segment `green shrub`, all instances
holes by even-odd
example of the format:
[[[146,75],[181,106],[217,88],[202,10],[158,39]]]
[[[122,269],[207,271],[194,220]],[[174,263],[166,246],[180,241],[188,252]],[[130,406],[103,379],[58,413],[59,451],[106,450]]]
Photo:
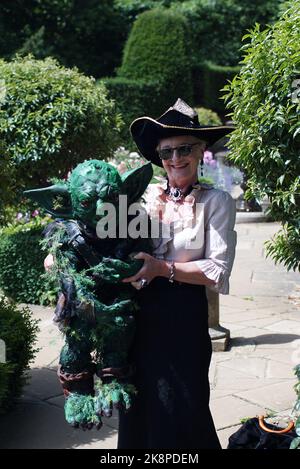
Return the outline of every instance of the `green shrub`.
[[[121,133],[122,141],[122,145],[126,145],[127,149],[134,149],[136,148],[132,140],[129,129],[131,122],[138,117],[145,115],[149,115],[156,118],[160,113],[161,109],[159,97],[157,93],[157,86],[153,83],[140,80],[136,80],[119,77],[101,79],[108,91],[108,97],[114,100],[116,105],[116,109],[122,116],[125,125]]]
[[[213,0],[187,0],[182,2],[172,2],[171,9],[184,15],[188,22],[192,37],[192,41],[190,53],[191,59],[196,66],[204,61],[208,60],[224,66],[233,66],[237,65],[241,57],[240,48],[243,35],[258,22],[261,26],[274,22],[277,17],[281,0]]]
[[[209,109],[201,107],[198,107],[194,109],[198,112],[199,121],[201,125],[220,125],[223,123],[222,122],[217,113]]]
[[[127,19],[111,0],[31,0],[21,1],[1,0],[0,27],[1,32],[0,43],[0,56],[10,60],[16,52],[29,52],[34,54],[36,58],[43,58],[47,56],[51,56],[59,60],[62,65],[69,67],[77,66],[84,73],[98,77],[104,76],[113,73],[115,67],[120,64],[123,45],[126,39],[128,31]]]
[[[118,76],[136,80],[143,80],[149,83],[156,83],[157,85],[155,97],[159,96],[161,113],[179,97],[191,102],[193,93],[192,86],[191,65],[189,55],[189,33],[187,23],[183,16],[165,9],[155,9],[141,14],[137,19],[134,24],[125,47],[122,65],[118,71]]]
[[[54,59],[36,60],[29,57],[23,59],[19,58],[11,62],[0,61],[0,73],[5,85],[4,95],[0,109],[0,137],[9,160],[16,167],[12,188],[18,196],[23,190],[43,185],[53,176],[64,177],[72,166],[88,158],[98,158],[105,159],[111,156],[120,142],[119,132],[121,121],[115,110],[114,103],[107,98],[107,92],[103,85],[96,86],[94,80],[81,74],[76,69],[70,70],[61,67]]]
[[[15,198],[12,181],[15,179],[14,174],[14,170],[13,166],[4,150],[4,145],[2,141],[0,141],[0,173],[1,177],[0,190],[0,226],[4,224],[7,220],[7,213],[6,207],[14,202]]]
[[[56,293],[54,286],[49,284],[45,277],[43,263],[45,256],[40,244],[42,236],[42,232],[49,219],[39,220],[13,226],[6,227],[0,231],[0,287],[4,294],[14,301],[35,304],[47,304],[54,301]]]
[[[24,371],[28,369],[30,361],[32,361],[37,351],[34,347],[38,330],[37,321],[32,319],[31,315],[31,311],[27,308],[18,309],[15,304],[11,303],[3,297],[0,297],[0,339],[5,342],[6,355],[6,359],[5,363],[0,363],[0,413],[4,412],[12,406],[14,399],[21,394],[22,388],[26,381]]]
[[[232,160],[247,172],[249,189],[246,196],[255,195],[258,199],[268,195],[271,203],[269,211],[272,218],[282,222],[284,228],[267,243],[267,253],[277,262],[281,262],[289,269],[300,269],[300,160],[299,156],[300,142],[300,129],[299,125],[300,99],[297,85],[300,80],[300,57],[299,53],[300,35],[300,0],[294,0],[285,14],[272,26],[261,32],[258,25],[249,34],[250,44],[246,44],[243,49],[244,56],[241,71],[226,88],[227,92],[226,99],[229,107],[233,109],[232,117],[236,124],[236,129],[231,135],[230,144]]]
[[[220,90],[226,85],[228,81],[232,80],[235,75],[239,72],[241,66],[236,66],[234,67],[217,65],[210,62],[205,62],[202,69],[203,77],[203,105],[217,112],[224,114],[225,112],[225,108],[224,101],[220,98],[222,98],[222,94]]]

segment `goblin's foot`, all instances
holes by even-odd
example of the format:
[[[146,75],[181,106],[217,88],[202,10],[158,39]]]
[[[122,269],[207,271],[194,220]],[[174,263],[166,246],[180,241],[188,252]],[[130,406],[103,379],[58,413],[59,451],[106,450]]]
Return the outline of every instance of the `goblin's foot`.
[[[84,430],[90,429],[94,427],[98,430],[102,427],[101,415],[101,411],[96,403],[95,398],[89,395],[83,395],[76,393],[70,393],[66,400],[65,405],[65,416],[68,423],[75,428],[80,428]]]
[[[98,402],[98,406],[101,411],[101,416],[110,417],[112,414],[113,408],[119,409],[123,408],[123,409],[127,410],[131,407],[134,394],[136,394],[136,390],[134,386],[129,384],[122,384],[115,381],[110,382],[112,383],[102,384],[100,387],[99,392],[96,398],[95,398]]]

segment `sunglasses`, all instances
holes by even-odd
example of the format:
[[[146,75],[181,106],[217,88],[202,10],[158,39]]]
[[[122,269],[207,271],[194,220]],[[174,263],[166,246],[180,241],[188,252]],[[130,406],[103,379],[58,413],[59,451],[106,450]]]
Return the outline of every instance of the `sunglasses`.
[[[158,150],[158,154],[161,160],[168,160],[172,158],[174,150],[175,151],[176,150],[179,157],[185,157],[190,155],[193,149],[193,146],[198,145],[199,145],[199,142],[198,142],[191,144],[186,144],[176,147],[165,148]]]

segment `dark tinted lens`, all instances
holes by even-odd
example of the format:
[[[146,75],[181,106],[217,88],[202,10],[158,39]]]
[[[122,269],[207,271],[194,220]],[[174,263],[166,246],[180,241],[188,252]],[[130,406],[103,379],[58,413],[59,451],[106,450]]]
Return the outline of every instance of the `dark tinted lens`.
[[[181,156],[187,156],[191,153],[192,149],[192,146],[190,145],[183,145],[179,147],[178,148],[178,155]]]
[[[159,157],[164,160],[169,159],[172,157],[173,150],[170,148],[167,148],[159,150]]]

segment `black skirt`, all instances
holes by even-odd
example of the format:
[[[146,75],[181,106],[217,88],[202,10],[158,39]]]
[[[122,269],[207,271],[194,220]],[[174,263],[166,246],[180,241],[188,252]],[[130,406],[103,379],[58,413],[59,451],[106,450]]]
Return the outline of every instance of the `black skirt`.
[[[155,278],[149,285],[138,292],[138,300],[141,308],[137,316],[137,330],[135,342],[131,352],[131,359],[136,367],[134,383],[138,391],[131,409],[126,412],[120,410],[118,449],[221,449],[209,408],[209,388],[208,373],[212,350],[208,329],[208,308],[205,287],[176,282],[172,284],[166,278]]]

